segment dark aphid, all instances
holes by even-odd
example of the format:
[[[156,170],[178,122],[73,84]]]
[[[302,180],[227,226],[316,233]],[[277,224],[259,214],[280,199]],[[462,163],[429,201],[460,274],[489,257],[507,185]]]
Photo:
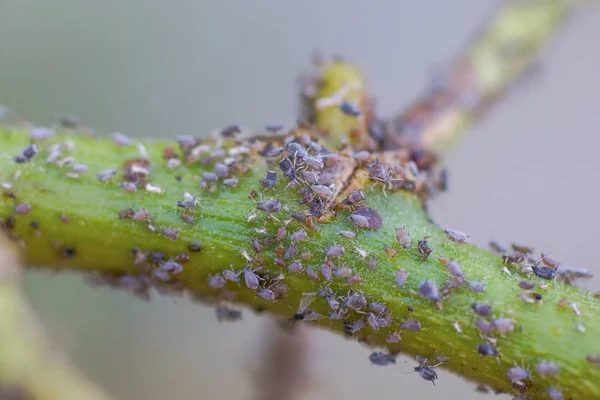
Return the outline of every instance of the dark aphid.
[[[542,263],[551,268],[556,270],[558,267],[558,262],[551,258],[547,255],[542,254],[541,261]]]
[[[360,206],[357,210],[350,215],[350,217],[357,227],[366,228],[376,230],[380,229],[382,225],[382,219],[380,215],[374,210],[370,208],[364,206]]]
[[[534,252],[534,249],[530,247],[526,246],[519,245],[515,243],[513,243],[512,242],[511,247],[515,252],[519,252],[525,254],[530,254]]]
[[[418,293],[423,297],[427,299],[431,300],[435,302],[439,302],[441,300],[437,284],[434,281],[426,280],[421,282],[418,288]]]
[[[344,321],[344,330],[347,334],[352,335],[353,335],[366,326],[366,323],[364,319],[360,319],[355,321],[347,320]]]
[[[321,273],[326,281],[328,282],[332,280],[332,274],[333,270],[331,265],[327,263],[326,263],[324,264],[323,264],[320,270]]]
[[[70,247],[65,247],[61,252],[61,256],[65,257],[66,258],[71,258],[75,257],[76,253],[76,251],[74,248]]]
[[[278,147],[276,146],[272,143],[268,143],[263,150],[261,154],[262,156],[267,157],[274,157],[279,155],[284,151],[283,147]]]
[[[306,240],[307,236],[306,230],[302,229],[295,232],[291,235],[290,236],[290,240],[295,241],[301,241]]]
[[[354,116],[356,117],[361,115],[361,112],[359,108],[355,105],[349,102],[345,101],[340,104],[340,110],[345,114],[350,116]]]
[[[30,135],[32,140],[44,140],[49,138],[55,135],[55,131],[52,129],[44,127],[32,127],[30,130]]]
[[[177,239],[178,235],[178,231],[174,229],[166,228],[168,229],[163,229],[162,234],[172,240],[173,240]]]
[[[303,269],[303,268],[301,263],[297,261],[294,261],[287,266],[287,270],[290,272],[297,273],[301,273]]]
[[[327,297],[334,296],[334,294],[333,290],[329,287],[321,287],[318,293],[317,294],[318,297]]]
[[[291,142],[286,145],[288,151],[291,155],[299,157],[305,159],[308,155],[306,151],[306,150],[302,144],[295,142]]]
[[[507,370],[507,375],[508,379],[512,382],[517,382],[522,381],[528,378],[529,376],[529,372],[523,368],[519,367],[512,367]]]
[[[401,337],[400,333],[396,332],[392,332],[394,333],[389,333],[386,337],[386,342],[389,343],[396,343],[400,342],[402,338]]]
[[[261,183],[267,188],[270,189],[274,187],[276,183],[276,181],[277,175],[275,171],[268,171],[265,178],[261,179]]]
[[[242,314],[241,310],[235,309],[222,304],[218,304],[215,309],[217,319],[220,323],[224,321],[229,322],[237,321],[242,319]]]
[[[201,252],[202,250],[202,246],[200,243],[192,242],[188,247],[191,252]]]
[[[542,266],[532,265],[531,267],[534,273],[539,277],[546,280],[551,280],[555,278],[556,274],[554,270],[548,267],[544,266]]]
[[[271,302],[275,301],[275,294],[272,290],[268,289],[261,289],[256,292],[256,293],[258,296],[266,300]]]
[[[425,380],[430,381],[435,385],[435,380],[439,379],[437,374],[432,367],[422,366],[422,365],[418,367],[414,367],[414,371],[419,373],[420,377]]]
[[[311,186],[311,188],[316,195],[324,199],[328,200],[332,198],[333,196],[333,191],[329,187],[322,185],[321,185],[316,184]]]
[[[291,181],[295,180],[296,176],[296,172],[295,167],[292,161],[288,157],[284,157],[280,160],[279,164],[280,168],[282,171],[289,179]]]
[[[505,264],[517,264],[525,261],[526,259],[525,254],[521,252],[515,252],[502,256],[502,257]]]
[[[242,270],[242,271],[244,275],[244,281],[248,289],[253,290],[257,290],[259,286],[259,277],[252,271],[246,268]]]
[[[290,213],[291,217],[302,223],[306,223],[308,217],[304,214],[299,212],[291,211]]]
[[[326,255],[328,257],[339,257],[344,254],[345,250],[343,246],[339,245],[334,245],[327,250]]]
[[[361,203],[361,202],[365,200],[365,195],[363,191],[361,190],[356,190],[349,194],[347,198],[343,200],[343,204],[346,205],[357,205]]]
[[[514,331],[514,324],[512,320],[513,319],[505,318],[496,318],[498,319],[493,319],[491,322],[493,326],[496,330],[502,334],[510,333],[510,332]]]
[[[529,290],[534,288],[535,286],[535,284],[531,282],[525,280],[521,280],[519,284],[519,287],[525,290]]]
[[[350,239],[351,239],[355,238],[356,234],[353,232],[351,231],[341,230],[337,233],[343,237]]]
[[[149,221],[150,217],[148,211],[145,209],[138,209],[140,210],[136,211],[132,217],[133,220],[136,221]]]
[[[320,174],[319,172],[315,171],[311,171],[301,170],[300,173],[303,179],[311,183],[315,183],[319,182]]]
[[[334,273],[334,276],[337,278],[348,278],[350,277],[352,273],[352,269],[344,266],[344,267],[337,268]]]
[[[384,250],[386,254],[390,257],[395,258],[397,255],[398,257],[398,251],[395,249],[387,245],[384,245]]]
[[[491,334],[493,329],[493,325],[489,322],[485,320],[480,319],[475,322],[476,325],[479,330],[484,334]]]
[[[382,314],[386,314],[388,310],[386,306],[380,303],[376,302],[373,302],[369,304],[370,309],[376,314],[380,315]]]
[[[396,272],[396,279],[397,285],[399,288],[403,286],[409,274],[409,272],[403,269],[401,269]]]
[[[194,224],[195,222],[195,221],[194,217],[189,214],[182,214],[181,217],[182,221],[189,224]]]
[[[396,239],[400,246],[406,249],[410,249],[411,247],[411,237],[409,232],[405,225],[403,225],[398,228],[396,228]]]
[[[260,253],[262,250],[262,246],[259,242],[257,238],[253,238],[251,242],[252,242],[252,246],[254,250],[256,253]]]
[[[212,172],[203,172],[202,174],[203,180],[209,182],[213,182],[218,180],[218,177],[216,173]]]
[[[25,148],[22,153],[22,154],[28,161],[34,158],[38,153],[38,149],[36,144],[31,144]]]
[[[298,247],[294,245],[290,245],[285,251],[283,258],[286,259],[294,258],[296,255],[298,251]]]
[[[563,265],[558,267],[555,271],[557,279],[564,281],[569,284],[573,284],[575,280],[580,279],[591,279],[594,275],[590,270]]]
[[[275,295],[275,299],[277,300],[283,298],[289,291],[289,285],[280,282],[272,286],[271,289]]]
[[[418,249],[419,253],[423,256],[424,259],[427,259],[432,252],[432,249],[429,247],[428,242],[429,236],[427,236],[422,240],[418,241]]]
[[[353,154],[353,158],[360,161],[364,161],[368,159],[369,158],[371,154],[370,152],[366,150],[363,150],[361,151],[356,152]]]
[[[547,361],[541,361],[543,362],[539,362],[536,366],[536,369],[540,374],[544,376],[548,376],[558,374],[560,369],[559,368],[555,363]]]
[[[301,297],[297,313],[293,315],[293,320],[304,320],[307,313],[307,308],[317,296],[317,293],[309,292],[311,293],[303,293]]]
[[[488,343],[482,343],[477,346],[477,349],[478,353],[484,356],[491,356],[495,357],[499,355],[498,354],[497,350],[493,346]]]
[[[304,159],[305,163],[310,167],[317,170],[322,170],[324,166],[321,156],[305,156]]]
[[[475,292],[478,293],[484,293],[486,289],[485,284],[485,283],[478,281],[469,281],[468,284],[469,288]]]
[[[265,130],[268,132],[273,133],[275,133],[284,128],[285,124],[280,122],[276,122],[278,123],[271,123],[265,126]]]
[[[456,277],[462,277],[464,276],[462,271],[460,267],[457,262],[448,258],[444,257],[439,257],[438,260],[441,264],[445,266],[449,273]]]
[[[175,258],[175,261],[180,264],[184,264],[189,262],[190,260],[189,254],[185,252],[181,252],[183,253],[179,253]]]
[[[208,283],[209,287],[214,289],[217,288],[221,288],[225,286],[226,282],[225,278],[223,276],[219,275],[214,275],[209,278],[209,282]]]
[[[168,261],[166,262],[161,262],[158,267],[160,269],[166,272],[177,274],[181,273],[183,271],[183,267],[178,263],[173,261]]]
[[[28,203],[20,203],[22,204],[18,204],[15,208],[15,212],[18,214],[23,215],[28,215],[31,210],[31,205]]]
[[[137,190],[137,186],[136,184],[132,182],[124,181],[121,185],[125,191],[132,193],[136,192]]]
[[[370,354],[369,358],[370,362],[374,365],[383,366],[385,366],[396,363],[396,359],[395,356],[390,355],[383,352],[378,351]]]
[[[367,268],[372,271],[376,269],[377,267],[377,257],[373,256],[370,260],[368,264]]]
[[[234,177],[232,178],[230,178],[223,180],[223,184],[226,186],[231,187],[235,187],[237,186],[239,182],[238,178]]]
[[[357,311],[363,308],[367,305],[367,301],[363,295],[359,293],[356,293],[349,296],[344,303],[344,307],[350,308],[356,311]]]
[[[257,209],[258,209],[267,213],[277,213],[281,211],[281,203],[275,199],[271,199],[264,202],[258,203],[257,204]]]
[[[177,206],[181,208],[190,209],[197,207],[200,203],[197,197],[193,196],[186,192],[185,192],[183,196],[183,200],[177,201]]]
[[[376,180],[384,182],[388,180],[390,173],[386,164],[382,163],[377,160],[371,164],[367,167],[370,178]]]
[[[499,254],[503,254],[506,253],[507,249],[507,247],[495,241],[491,241],[490,240],[489,245],[491,249]]]
[[[72,167],[72,171],[79,174],[83,174],[87,173],[89,169],[87,165],[83,164],[74,164]]]
[[[400,325],[401,329],[406,330],[418,332],[422,331],[421,330],[421,326],[420,321],[416,320],[407,320]]]
[[[131,218],[133,217],[135,213],[133,210],[134,209],[128,208],[130,209],[125,209],[120,211],[119,214],[119,218],[122,219],[126,219]]]
[[[378,122],[372,121],[368,124],[368,131],[370,136],[375,140],[380,142],[384,140],[385,136],[382,124]]]
[[[219,162],[218,162],[214,164],[215,172],[215,173],[217,177],[222,178],[227,177],[229,174],[229,167],[223,163]],[[268,173],[267,176],[268,178]]]
[[[15,163],[26,163],[28,161],[26,157],[21,154],[18,155],[12,158]]]
[[[359,275],[353,275],[347,278],[347,284],[350,285],[357,285],[361,283],[362,279]]]
[[[487,304],[476,303],[472,303],[472,308],[478,316],[486,317],[490,315],[492,311],[492,306]]]
[[[104,182],[109,180],[116,174],[117,170],[116,168],[111,168],[99,172],[97,173],[97,177],[100,181]]]
[[[564,400],[565,398],[563,394],[558,389],[551,387],[549,388],[548,388],[546,392],[550,398],[552,400]]]
[[[231,125],[226,127],[221,130],[221,136],[225,137],[229,137],[233,136],[242,132],[243,128],[241,125]]]
[[[463,244],[467,242],[469,238],[469,236],[459,231],[450,229],[446,229],[445,231],[447,235],[453,242]]]
[[[305,272],[305,274],[309,280],[315,281],[315,282],[320,280],[319,277],[318,272],[310,269],[306,269]]]

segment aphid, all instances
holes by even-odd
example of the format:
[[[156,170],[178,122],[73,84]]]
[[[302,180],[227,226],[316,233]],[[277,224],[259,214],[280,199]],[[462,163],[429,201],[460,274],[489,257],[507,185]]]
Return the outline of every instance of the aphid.
[[[347,115],[357,117],[361,115],[361,112],[359,108],[355,105],[349,102],[345,101],[341,103],[339,107],[342,112]]]
[[[529,375],[528,371],[523,368],[519,367],[512,367],[507,370],[507,375],[508,379],[512,382],[517,382],[522,381],[528,378],[530,376]]]
[[[261,179],[261,183],[268,189],[270,189],[274,187],[276,183],[276,181],[277,175],[275,171],[267,171],[266,176],[265,178]]]
[[[515,252],[519,252],[525,254],[530,254],[534,252],[534,249],[530,247],[526,246],[519,245],[515,243],[511,243],[511,247]]]
[[[422,361],[418,367],[414,367],[414,371],[419,373],[420,377],[425,380],[430,381],[435,385],[435,380],[439,379],[437,374],[434,370],[435,367],[441,364],[440,362],[439,364],[432,366],[427,366],[427,361],[426,359]]]
[[[387,245],[384,245],[384,250],[386,254],[390,257],[394,258],[398,255],[398,251],[395,249]]]
[[[482,343],[477,346],[477,349],[478,353],[484,356],[491,356],[495,357],[499,355],[498,351],[493,346],[488,343]]]
[[[347,284],[350,285],[359,285],[362,280],[362,278],[358,275],[354,275],[347,278]]]
[[[162,269],[161,270],[175,274],[179,274],[183,271],[183,267],[179,263],[172,261],[168,261],[166,262],[162,262],[160,263],[158,268]]]
[[[326,263],[322,265],[320,271],[326,281],[328,282],[332,280],[332,267],[328,264]]]
[[[469,236],[459,231],[450,229],[446,229],[445,231],[447,235],[453,242],[463,244],[467,242],[469,238]]]
[[[377,257],[375,256],[373,256],[369,261],[367,268],[372,271],[376,269],[377,267]]]
[[[398,287],[401,288],[404,284],[407,278],[408,278],[409,272],[403,269],[399,269],[401,270],[396,271],[396,282]]]
[[[230,322],[236,321],[242,319],[242,314],[241,310],[231,308],[225,305],[218,304],[215,309],[217,320],[221,322],[225,321]]]
[[[304,271],[307,278],[313,281],[319,281],[319,277],[317,271],[316,271],[308,269]]]
[[[406,330],[420,332],[421,330],[421,326],[420,321],[416,320],[407,320],[400,325],[401,329]]]
[[[61,255],[66,258],[72,258],[76,255],[76,251],[74,248],[70,247],[66,247],[61,251]]]
[[[411,247],[411,237],[409,232],[405,225],[403,225],[398,228],[396,228],[396,239],[400,246],[406,249],[410,249]]]
[[[351,231],[341,230],[337,233],[343,237],[350,239],[351,239],[355,238],[356,234],[353,232]]]
[[[25,148],[22,152],[22,154],[28,161],[35,157],[38,153],[38,149],[36,144],[31,144]]]
[[[489,244],[490,248],[494,251],[500,254],[502,254],[506,253],[507,249],[507,247],[495,241],[490,241]]]
[[[468,284],[469,288],[475,292],[478,293],[484,293],[486,289],[485,284],[485,283],[478,281],[469,281]]]
[[[350,277],[352,273],[352,269],[348,267],[340,267],[335,270],[334,275],[337,278],[348,278]]]
[[[162,230],[162,234],[172,240],[173,240],[177,239],[178,235],[178,231],[174,229],[168,228]]]
[[[374,365],[382,366],[386,366],[390,364],[395,364],[396,360],[394,356],[387,354],[383,352],[378,351],[370,354],[369,359],[370,362]]]
[[[550,398],[552,400],[564,400],[564,396],[558,389],[551,387],[549,388],[548,388],[546,392]]]
[[[289,259],[295,257],[298,251],[298,247],[294,245],[290,245],[285,251],[283,258],[285,259]]]
[[[544,376],[548,376],[558,374],[560,369],[559,368],[555,363],[547,361],[541,361],[543,362],[539,362],[536,366],[536,369],[540,374]]]
[[[443,257],[439,257],[438,260],[441,264],[445,266],[449,273],[456,277],[462,277],[464,276],[462,271],[460,267],[456,261]]]
[[[136,211],[132,217],[133,220],[136,221],[149,221],[149,214],[147,210],[145,209],[138,209],[140,210]]]
[[[120,211],[119,214],[119,218],[122,219],[132,218],[133,217],[135,213],[133,210],[134,209],[128,208],[130,209],[125,209]]]
[[[402,338],[401,337],[400,333],[396,332],[392,332],[394,333],[389,333],[386,337],[386,342],[389,343],[396,343],[400,342]]]
[[[169,273],[165,271],[159,269],[155,269],[153,270],[152,271],[152,275],[157,278],[163,281],[167,281],[171,280],[171,277]],[[209,284],[210,286],[210,281]]]
[[[588,279],[594,276],[592,272],[586,269],[581,268],[577,268],[563,265],[558,267],[555,271],[557,278],[570,284],[572,284],[575,280],[580,279]]]
[[[26,157],[21,154],[18,155],[12,158],[15,163],[26,163],[28,161]]]
[[[259,277],[252,271],[246,268],[242,270],[242,271],[244,275],[244,281],[247,288],[251,290],[255,290],[258,289],[259,285]]]
[[[345,251],[344,247],[340,245],[336,245],[332,246],[327,250],[326,255],[328,257],[339,257],[343,255]]]
[[[496,319],[492,319],[491,324],[492,322],[493,327],[497,330],[502,334],[511,333],[514,329],[514,325],[512,320],[508,318],[498,318]]]
[[[200,202],[197,197],[193,196],[187,192],[186,191],[183,195],[183,200],[177,201],[177,206],[181,208],[188,209],[192,209],[196,207],[200,204]]]
[[[367,302],[365,298],[362,294],[358,293],[354,293],[348,297],[344,303],[344,307],[350,308],[356,311],[360,310],[366,306]]]
[[[275,301],[275,294],[272,290],[268,289],[261,289],[256,292],[256,293],[258,296],[266,300],[271,302]]]
[[[230,137],[235,135],[241,133],[244,129],[242,125],[231,125],[224,127],[221,131],[221,136],[226,137]]]
[[[305,313],[307,309],[307,308],[317,296],[317,293],[309,292],[311,293],[303,293],[301,297],[297,313],[293,316],[294,321],[295,320],[304,320],[305,318]]]
[[[181,217],[182,221],[189,224],[193,224],[195,223],[195,219],[189,214],[182,214]]]
[[[534,288],[535,286],[535,284],[531,282],[525,280],[521,280],[519,284],[519,287],[525,290],[529,290]]]
[[[263,211],[267,213],[277,213],[281,211],[281,203],[275,199],[271,199],[264,202],[258,203],[257,204],[257,209]]]
[[[290,239],[293,241],[302,241],[306,239],[307,238],[307,234],[305,230],[303,229],[297,231],[290,236]]]
[[[31,210],[31,205],[28,203],[20,203],[15,207],[15,211],[17,214],[24,215],[28,215]]]
[[[473,303],[472,308],[478,316],[486,317],[490,315],[492,311],[492,306],[491,306],[487,304]]]
[[[289,285],[282,283],[277,283],[270,288],[274,292],[276,301],[278,299],[282,299],[284,295],[289,292]]]
[[[431,300],[438,303],[441,299],[439,295],[439,291],[437,286],[435,282],[428,280],[426,280],[421,282],[418,288],[418,293],[423,297],[427,299]]]
[[[259,242],[257,238],[253,238],[251,242],[252,242],[252,244],[253,248],[256,253],[260,253],[262,250],[262,246]]]
[[[538,293],[528,292],[522,292],[519,297],[524,301],[531,304],[539,302],[542,300],[542,295]]]
[[[72,171],[76,173],[81,174],[87,173],[89,169],[88,169],[87,165],[83,164],[74,164],[72,167]]]
[[[202,250],[202,244],[196,242],[192,242],[188,247],[191,252],[201,252]]]
[[[586,357],[586,361],[593,364],[600,366],[600,353],[596,354],[588,354]]]
[[[136,192],[137,190],[137,186],[136,184],[132,182],[124,181],[121,185],[125,191],[132,193]]]
[[[283,240],[287,235],[287,231],[285,226],[280,226],[282,227],[279,227],[276,233],[276,240],[279,241]]]
[[[307,216],[304,214],[299,212],[291,211],[290,214],[292,217],[293,218],[302,223],[306,223],[307,220]]]
[[[388,310],[386,306],[378,302],[373,302],[369,304],[369,308],[376,314],[380,315],[382,314],[386,314]]]
[[[290,272],[297,273],[301,273],[303,268],[302,267],[301,263],[297,261],[294,261],[288,265],[287,270]]]
[[[475,322],[476,325],[479,330],[484,334],[491,334],[491,333],[493,329],[493,325],[489,322],[485,320],[480,319]]]
[[[555,278],[556,274],[554,270],[548,267],[544,266],[542,266],[532,265],[531,267],[534,273],[539,277],[546,280],[551,280]]]
[[[312,189],[314,193],[318,196],[327,200],[331,199],[333,196],[333,192],[329,187],[322,185],[321,185],[316,184],[311,186]]]
[[[228,187],[235,187],[237,186],[239,182],[238,178],[232,177],[234,178],[230,178],[223,180],[223,184]]]
[[[502,256],[503,260],[505,264],[517,264],[523,262],[526,258],[524,253],[520,252],[514,252],[507,255]]]
[[[350,215],[350,217],[356,226],[362,228],[366,228],[376,230],[380,229],[382,225],[382,219],[380,215],[374,210],[370,208],[364,206],[360,206],[357,210]]]
[[[117,170],[116,168],[111,168],[99,172],[96,174],[98,179],[103,182],[109,180],[116,174]]]
[[[353,154],[353,158],[360,161],[364,161],[368,159],[370,156],[370,152],[365,150],[363,150]]]
[[[225,278],[222,276],[218,274],[218,275],[211,276],[208,283],[209,287],[214,289],[217,288],[221,288],[225,286],[226,282]]]
[[[418,250],[425,260],[427,259],[432,252],[432,249],[429,247],[428,242],[429,236],[426,236],[423,240],[419,240],[418,243]]]
[[[367,167],[370,178],[376,180],[384,182],[388,181],[389,174],[390,172],[385,164],[378,161],[374,162]]]
[[[289,179],[291,181],[295,180],[296,176],[296,172],[295,167],[292,161],[287,157],[283,157],[279,162],[279,166],[282,171]]]
[[[349,194],[347,198],[343,200],[343,204],[348,205],[357,205],[361,203],[361,202],[365,200],[365,195],[363,191],[361,190],[356,190]]]
[[[55,135],[55,131],[52,129],[44,127],[34,127],[30,129],[30,135],[32,140],[44,140],[49,138]]]

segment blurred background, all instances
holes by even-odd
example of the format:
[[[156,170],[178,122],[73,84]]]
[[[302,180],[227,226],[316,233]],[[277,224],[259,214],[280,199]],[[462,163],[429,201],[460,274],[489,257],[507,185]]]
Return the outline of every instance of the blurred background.
[[[235,122],[255,129],[274,121],[294,123],[298,108],[297,77],[308,69],[310,54],[316,49],[341,55],[359,65],[367,72],[382,115],[390,116],[411,101],[431,78],[435,67],[448,61],[500,1],[463,0],[445,1],[406,1],[306,0],[297,2],[268,0],[101,0],[0,0],[0,101],[38,124],[51,124],[57,114],[74,113],[101,134],[118,131],[134,136],[201,135]],[[449,159],[450,191],[432,201],[431,208],[435,221],[469,233],[475,243],[484,246],[489,239],[532,245],[569,264],[600,271],[596,252],[600,220],[598,184],[600,115],[598,108],[600,49],[595,39],[600,33],[600,7],[586,7],[575,15],[544,56],[541,73],[526,81],[492,110]],[[267,341],[268,319],[245,313],[243,322],[232,325],[217,323],[213,310],[184,300],[156,298],[149,304],[110,289],[88,287],[79,276],[27,273],[27,292],[53,336],[85,372],[119,399],[261,399],[256,376]],[[436,387],[412,373],[413,359],[388,368],[371,367],[367,359],[370,350],[327,333],[313,330],[306,332],[308,372],[302,383],[301,399],[413,398],[428,399],[448,398],[479,399],[490,396],[474,392],[474,387],[442,370]],[[600,279],[596,278],[588,286],[600,290]]]

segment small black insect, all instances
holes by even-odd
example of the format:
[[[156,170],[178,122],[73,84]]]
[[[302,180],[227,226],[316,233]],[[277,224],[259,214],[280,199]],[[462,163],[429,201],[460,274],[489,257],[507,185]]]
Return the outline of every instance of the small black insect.
[[[533,272],[539,277],[543,279],[549,280],[553,280],[555,278],[556,274],[554,270],[550,268],[545,266],[541,266],[533,265],[532,268]]]
[[[279,164],[280,168],[285,175],[292,181],[296,179],[296,173],[294,165],[291,160],[287,157],[284,157],[280,160]]]
[[[276,183],[277,175],[275,171],[268,171],[265,178],[261,179],[261,182],[266,188],[270,189],[274,187]]]
[[[435,385],[435,380],[437,380],[438,376],[434,369],[435,367],[439,366],[442,362],[435,365],[429,366],[426,358],[423,360],[419,361],[420,365],[418,367],[414,367],[414,371],[419,373],[420,377],[425,380],[430,381]]]
[[[484,356],[491,356],[495,357],[499,355],[497,351],[493,346],[488,343],[482,343],[477,346],[477,349],[478,353]]]
[[[345,114],[351,116],[360,116],[361,112],[359,108],[355,105],[349,102],[344,102],[340,104],[340,110]]]

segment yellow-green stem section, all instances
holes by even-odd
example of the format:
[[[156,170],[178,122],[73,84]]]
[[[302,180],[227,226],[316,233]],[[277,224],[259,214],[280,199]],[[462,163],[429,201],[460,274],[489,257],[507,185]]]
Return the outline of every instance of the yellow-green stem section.
[[[16,215],[11,234],[23,246],[26,263],[60,269],[135,275],[141,272],[133,262],[132,248],[138,246],[144,251],[164,251],[170,258],[187,251],[191,258],[171,285],[182,285],[189,292],[202,297],[219,295],[223,290],[208,288],[209,277],[230,268],[236,271],[255,266],[240,254],[243,250],[253,259],[259,256],[265,260],[260,273],[271,277],[282,274],[290,290],[283,299],[273,302],[260,298],[243,284],[227,283],[226,290],[236,294],[235,302],[288,318],[292,317],[303,293],[316,292],[327,284],[342,299],[350,290],[362,292],[369,302],[379,302],[387,306],[394,324],[376,332],[368,325],[355,335],[373,344],[414,356],[429,357],[440,354],[449,358],[446,368],[466,378],[505,392],[512,392],[512,386],[506,375],[506,369],[518,364],[528,369],[532,377],[526,395],[541,399],[549,386],[559,388],[567,398],[580,399],[600,398],[600,368],[586,361],[586,356],[600,352],[600,302],[589,293],[554,281],[548,282],[534,276],[525,278],[536,283],[544,301],[532,305],[521,300],[518,284],[524,277],[514,268],[509,267],[511,274],[502,271],[502,259],[470,244],[458,244],[448,239],[440,227],[431,223],[418,197],[406,192],[384,193],[381,185],[365,184],[366,204],[381,215],[383,224],[380,230],[357,229],[350,219],[348,210],[340,209],[329,221],[310,228],[290,217],[290,211],[304,211],[307,206],[298,204],[298,189],[287,188],[288,180],[280,173],[275,188],[266,190],[259,181],[269,169],[278,169],[260,156],[248,158],[248,172],[239,176],[239,185],[231,189],[219,181],[213,194],[198,189],[201,173],[212,170],[212,163],[205,167],[196,163],[169,169],[161,155],[165,146],[178,147],[174,142],[144,142],[153,166],[150,176],[152,184],[164,188],[164,194],[149,193],[143,190],[131,194],[121,188],[123,162],[139,157],[135,146],[121,147],[106,139],[64,133],[40,144],[41,153],[27,164],[14,163],[12,158],[31,142],[26,131],[6,128],[0,131],[0,182],[13,184],[0,199],[0,219],[14,215],[17,204],[28,202],[32,210],[26,215]],[[345,279],[334,279],[331,283],[310,281],[305,274],[295,274],[274,265],[278,244],[287,249],[291,244],[289,234],[305,228],[309,239],[297,243],[299,253],[312,252],[312,259],[299,259],[305,268],[318,271],[325,260],[325,253],[332,244],[344,245],[345,253],[334,261],[337,266],[346,265],[362,278],[361,284],[349,286]],[[427,278],[441,286],[450,276],[438,261],[438,257],[452,258],[459,263],[468,281],[480,281],[486,284],[486,293],[476,293],[464,286],[443,299],[441,309],[417,294],[418,285]],[[501,357],[481,357],[474,348],[485,341],[474,324],[478,318],[471,308],[473,302],[491,304],[494,318],[502,316],[515,320],[515,331],[504,335],[494,334]],[[65,176],[69,168],[43,162],[47,145],[67,140],[74,144],[73,158],[89,167],[89,172],[76,179]],[[248,195],[253,188],[265,199],[276,198],[285,207],[269,221],[261,210],[250,222],[248,216],[256,211],[256,204]],[[181,221],[181,210],[175,205],[185,191],[198,197],[200,203],[194,213],[197,221],[191,225]],[[251,238],[273,237],[287,219],[287,237],[271,246],[265,245],[258,255],[252,249]],[[387,333],[399,331],[399,323],[414,318],[421,322],[422,332],[402,331],[401,343],[385,343]],[[130,208],[147,210],[156,230],[151,232],[146,223],[119,218],[119,211]],[[400,249],[395,238],[395,228],[405,224],[412,236],[412,250]],[[552,361],[560,367],[560,373],[553,377],[543,377],[536,372],[535,365],[542,360]],[[415,249],[417,242],[428,234],[433,253],[425,262]],[[120,170],[109,182],[100,182],[95,174],[112,166]],[[319,326],[342,333],[343,322],[324,319],[318,321]],[[410,272],[403,289],[396,286],[395,272],[401,268]],[[310,307],[326,316],[331,311],[323,299],[316,299]],[[569,306],[561,308],[557,304],[563,298],[576,303],[582,315],[578,317]],[[179,230],[179,237],[173,240],[160,234],[165,227]],[[202,242],[203,251],[190,253],[188,247],[191,242]],[[395,248],[400,254],[393,259],[382,249],[386,245]],[[338,235],[339,230],[356,231],[356,238],[348,239]],[[371,256],[378,257],[378,267],[372,271],[366,267]],[[347,319],[351,321],[363,318],[364,314],[350,312]],[[365,260],[355,251],[356,246],[370,255]],[[74,249],[74,257],[65,257],[64,248]],[[462,328],[461,334],[452,325],[457,322]],[[358,169],[355,176],[364,176],[365,170]],[[585,333],[578,331],[577,323],[585,327]]]

